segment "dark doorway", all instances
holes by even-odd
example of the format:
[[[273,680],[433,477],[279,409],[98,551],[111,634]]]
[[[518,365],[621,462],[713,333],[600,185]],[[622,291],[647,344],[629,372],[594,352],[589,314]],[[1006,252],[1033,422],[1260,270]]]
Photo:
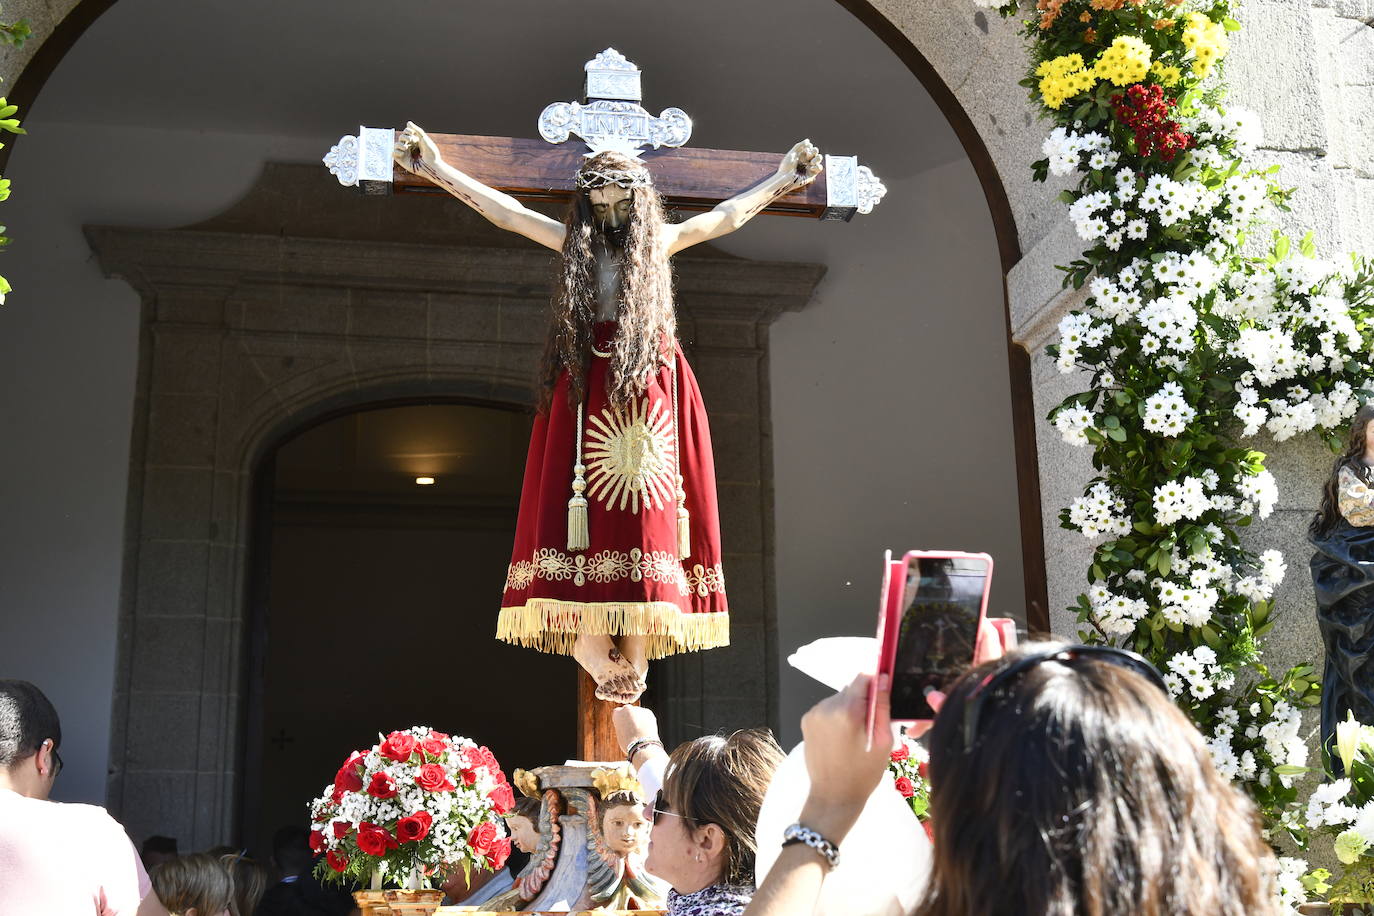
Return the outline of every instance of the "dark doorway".
[[[320,793],[348,752],[374,744],[378,732],[424,724],[489,745],[507,771],[563,761],[576,745],[576,668],[568,660],[497,643],[494,630],[514,532],[530,417],[525,411],[464,403],[377,406],[328,419],[288,438],[264,460],[256,554],[249,684],[258,695],[249,697],[242,817],[243,838],[261,855],[269,852],[271,832],[285,824],[306,822],[308,802]]]

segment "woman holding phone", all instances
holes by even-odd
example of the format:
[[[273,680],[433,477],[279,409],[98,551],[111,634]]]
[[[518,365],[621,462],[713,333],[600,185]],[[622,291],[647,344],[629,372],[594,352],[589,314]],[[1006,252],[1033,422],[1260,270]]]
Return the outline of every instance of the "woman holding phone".
[[[960,679],[947,695],[930,697],[939,710],[929,736],[934,858],[931,879],[915,916],[1127,916],[1277,916],[1275,857],[1260,837],[1257,814],[1251,802],[1218,775],[1200,735],[1172,702],[1158,672],[1138,655],[1111,648],[1034,642],[998,660],[985,662]],[[865,714],[868,678],[863,675],[844,691],[818,704],[802,720],[812,790],[800,821],[817,840],[787,845],[745,914],[769,916],[812,911],[831,860],[888,765],[888,747],[883,741],[866,750]],[[889,696],[879,684],[877,734],[887,734]]]

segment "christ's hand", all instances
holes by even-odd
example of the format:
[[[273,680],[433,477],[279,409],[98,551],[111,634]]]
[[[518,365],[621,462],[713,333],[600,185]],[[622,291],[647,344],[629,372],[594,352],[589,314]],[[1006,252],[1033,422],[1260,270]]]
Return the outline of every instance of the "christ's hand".
[[[442,160],[437,146],[424,130],[412,122],[407,122],[407,126],[397,138],[393,150],[393,159],[409,172],[422,174],[427,170],[423,168],[427,165],[430,172]]]
[[[808,140],[802,140],[793,146],[784,157],[778,168],[778,175],[790,177],[797,187],[805,186],[813,181],[823,170],[823,160],[817,147]]]

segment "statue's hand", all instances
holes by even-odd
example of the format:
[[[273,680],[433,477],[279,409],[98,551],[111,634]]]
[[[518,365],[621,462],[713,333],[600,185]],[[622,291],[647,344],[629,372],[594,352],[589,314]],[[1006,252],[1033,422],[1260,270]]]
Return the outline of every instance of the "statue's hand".
[[[412,122],[407,122],[405,129],[397,136],[393,151],[393,157],[397,163],[410,172],[419,172],[420,163],[433,167],[442,161],[438,148],[426,132],[421,128]]]
[[[797,187],[805,186],[813,181],[823,170],[823,161],[820,151],[808,140],[802,140],[793,146],[784,157],[778,168],[778,174],[791,176]]]

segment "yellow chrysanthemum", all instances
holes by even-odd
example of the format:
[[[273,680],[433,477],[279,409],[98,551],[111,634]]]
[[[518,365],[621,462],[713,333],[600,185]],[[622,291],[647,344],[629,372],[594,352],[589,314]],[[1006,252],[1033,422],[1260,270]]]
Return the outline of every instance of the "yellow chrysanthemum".
[[[1052,109],[1058,109],[1066,100],[1091,89],[1096,84],[1096,77],[1086,69],[1082,56],[1075,53],[1058,57],[1044,62],[1038,66],[1034,74],[1040,77],[1039,89],[1046,106]]]
[[[1224,56],[1229,49],[1229,43],[1222,25],[1211,20],[1203,14],[1194,12],[1188,14],[1182,37],[1184,45],[1193,52],[1192,70],[1197,76],[1204,77],[1209,73],[1213,65]]]
[[[1167,87],[1174,87],[1178,85],[1182,78],[1182,72],[1179,67],[1162,64],[1161,62],[1157,61],[1151,66],[1151,71],[1155,76],[1158,82]]]
[[[1119,36],[1113,42],[1099,57],[1094,68],[1097,77],[1109,80],[1115,85],[1124,86],[1139,82],[1149,73],[1152,52],[1148,45],[1138,38],[1131,36]]]

